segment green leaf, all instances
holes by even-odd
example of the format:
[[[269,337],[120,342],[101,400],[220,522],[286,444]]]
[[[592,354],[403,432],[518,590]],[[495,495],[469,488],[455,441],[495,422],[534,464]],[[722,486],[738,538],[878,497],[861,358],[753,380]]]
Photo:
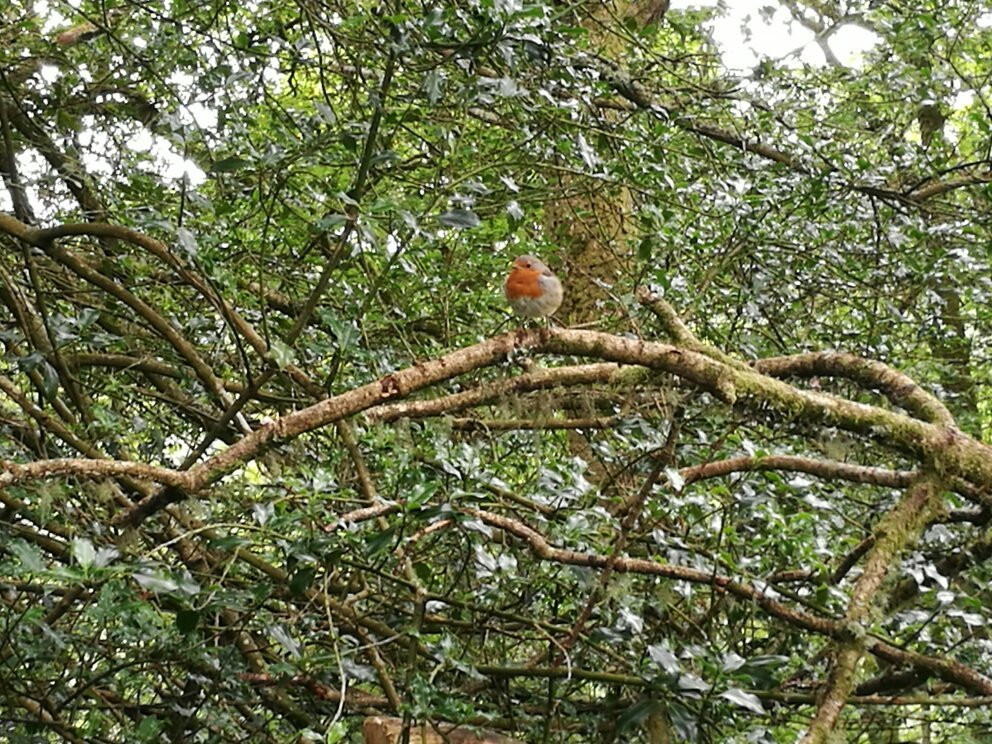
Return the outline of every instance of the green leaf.
[[[251,162],[243,158],[231,156],[214,162],[210,166],[209,171],[215,173],[219,173],[234,172],[251,166]]]
[[[199,586],[191,579],[185,576],[173,577],[162,572],[140,571],[132,574],[132,578],[145,589],[155,593],[189,595],[196,595],[199,591]]]
[[[353,320],[346,320],[338,317],[326,311],[321,313],[321,317],[328,326],[334,335],[338,348],[343,352],[355,347],[360,337],[360,332],[357,326]]]
[[[316,222],[315,225],[319,230],[326,231],[331,231],[349,221],[349,219],[346,215],[338,213],[329,213]]]
[[[337,117],[333,110],[328,105],[321,101],[316,101],[314,104],[316,109],[323,119],[329,124],[333,126],[337,123]]]
[[[392,547],[395,537],[395,528],[391,528],[373,533],[366,537],[366,545],[367,553],[371,555],[379,553]]]
[[[55,368],[44,359],[38,366],[42,376],[42,382],[43,394],[46,398],[50,399],[54,398],[59,387],[59,378]]]
[[[616,723],[617,733],[623,733],[634,730],[642,725],[656,712],[664,712],[664,707],[657,700],[642,700],[624,709],[617,718]]]
[[[438,219],[444,226],[464,229],[478,227],[482,222],[475,213],[466,209],[456,208],[445,212],[439,215]]]
[[[144,716],[141,720],[135,732],[139,740],[144,741],[160,741],[159,737],[165,728],[165,722],[154,716]]]
[[[72,542],[72,548],[73,556],[78,564],[84,568],[92,566],[96,559],[96,551],[92,542],[85,538],[75,538]]]
[[[290,580],[289,585],[290,592],[296,596],[303,596],[311,586],[316,575],[316,568],[311,565],[305,565],[296,570],[293,574]]]
[[[281,370],[294,363],[296,358],[295,351],[279,339],[274,339],[270,345],[269,352],[270,358],[276,363],[277,367]]]
[[[285,626],[281,624],[273,624],[268,627],[268,631],[293,658],[299,658],[301,654],[301,646],[292,636]]]
[[[190,230],[181,227],[177,231],[177,238],[179,245],[187,257],[195,258],[199,252],[199,247],[195,236]]]
[[[330,726],[329,726],[325,734],[325,744],[339,744],[339,742],[343,742],[348,734],[348,729],[343,721],[337,721]]]
[[[183,634],[188,634],[194,631],[198,626],[200,619],[200,613],[195,610],[186,609],[177,611],[175,617],[176,628]]]
[[[731,688],[720,693],[720,696],[739,706],[758,714],[763,714],[765,710],[759,698],[752,694],[738,688]]]
[[[33,545],[22,540],[13,540],[8,545],[9,549],[14,553],[26,570],[32,573],[37,573],[43,571],[45,567],[41,551]]]

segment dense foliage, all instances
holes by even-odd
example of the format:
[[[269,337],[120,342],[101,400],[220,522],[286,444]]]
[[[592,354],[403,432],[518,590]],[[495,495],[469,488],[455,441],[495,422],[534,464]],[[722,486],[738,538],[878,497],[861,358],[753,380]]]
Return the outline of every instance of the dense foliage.
[[[992,451],[979,444],[989,430],[992,353],[992,3],[971,1],[784,0],[759,10],[739,41],[761,57],[751,70],[727,70],[713,34],[726,9],[668,8],[666,3],[377,2],[12,2],[0,6],[0,453],[0,735],[10,741],[361,741],[361,718],[372,713],[479,726],[532,742],[638,741],[787,742],[837,731],[848,742],[979,742],[992,735],[989,567]],[[518,253],[539,254],[560,272],[568,294],[560,322],[590,332],[512,331],[501,279]],[[762,50],[784,17],[804,45],[777,59]],[[830,45],[853,28],[871,31],[871,45],[841,60]],[[635,339],[672,342],[684,351],[651,363]],[[863,403],[835,415],[829,399]],[[831,349],[859,356],[799,356]]]

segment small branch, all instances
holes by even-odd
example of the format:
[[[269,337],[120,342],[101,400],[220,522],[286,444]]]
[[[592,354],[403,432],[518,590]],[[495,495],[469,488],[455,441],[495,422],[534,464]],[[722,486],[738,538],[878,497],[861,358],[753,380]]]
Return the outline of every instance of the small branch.
[[[503,500],[511,502],[532,512],[536,512],[548,517],[556,512],[556,508],[528,498],[511,490],[495,485],[484,478],[480,480],[475,473],[460,472],[461,478],[474,480],[479,488]],[[443,473],[450,468],[450,463],[446,466],[437,461],[418,456],[418,460]]]
[[[0,460],[0,488],[30,480],[62,476],[74,476],[90,478],[127,476],[134,478],[182,488],[186,487],[188,478],[185,473],[142,463],[102,459],[53,459],[21,464]]]
[[[369,423],[390,422],[403,418],[415,419],[450,414],[497,400],[513,394],[557,387],[618,382],[621,377],[619,365],[611,363],[600,363],[538,370],[509,379],[483,384],[469,390],[429,400],[405,402],[375,407],[366,413],[365,418]]]
[[[847,700],[848,705],[883,706],[964,707],[986,707],[992,704],[992,696],[972,697],[921,695],[894,696],[878,695],[852,695]],[[762,699],[786,704],[809,705],[816,704],[818,697],[814,694],[795,693],[760,690],[752,690],[752,694]]]
[[[675,448],[681,429],[680,412],[672,418],[664,446],[655,454],[653,466],[632,499],[628,499],[623,505],[618,533],[613,543],[609,557],[601,569],[597,585],[590,593],[587,600],[566,639],[562,641],[559,648],[568,653],[584,630],[588,621],[597,605],[606,594],[609,581],[616,566],[625,551],[631,532],[634,528],[653,489],[667,467],[671,466],[675,460]]]
[[[13,381],[5,376],[0,375],[0,391],[17,404],[26,415],[35,420],[42,429],[54,435],[81,454],[91,458],[100,459],[105,454],[95,446],[78,436],[60,421],[27,398]]]
[[[157,359],[145,356],[140,357],[127,354],[122,354],[91,352],[83,352],[75,354],[69,354],[64,357],[68,370],[75,370],[87,367],[107,367],[115,369],[138,371],[146,375],[177,379],[181,379],[185,376],[181,369]],[[293,404],[292,398],[262,391],[256,391],[255,399],[274,403]],[[243,393],[248,387],[241,382],[224,380],[223,383],[226,390],[233,393]]]
[[[786,471],[801,472],[828,480],[841,480],[892,488],[903,488],[909,485],[917,474],[913,471],[895,471],[882,468],[863,466],[840,462],[819,460],[803,456],[787,455],[769,455],[760,457],[748,456],[736,457],[684,468],[680,472],[687,485],[698,481],[726,475],[736,472]]]
[[[835,621],[817,617],[801,610],[794,610],[750,585],[710,571],[659,563],[652,560],[617,556],[612,567],[617,572],[645,574],[709,585],[758,604],[771,614],[794,625],[828,636],[840,631],[841,625]],[[563,564],[600,568],[610,561],[610,557],[592,553],[586,553],[554,547],[539,532],[515,519],[485,511],[465,508],[461,510],[490,525],[501,529],[523,540],[539,558]]]
[[[6,185],[15,213],[20,220],[26,223],[31,223],[35,221],[34,212],[32,208],[17,165],[17,154],[12,136],[8,111],[9,104],[5,101],[0,101],[0,172]]]
[[[225,397],[221,384],[212,370],[202,359],[194,347],[159,313],[131,292],[94,268],[88,263],[53,242],[55,236],[59,234],[59,229],[38,230],[25,225],[11,216],[0,212],[0,231],[5,232],[43,250],[52,259],[86,281],[117,300],[135,312],[164,339],[189,363],[205,386],[221,400]],[[92,225],[84,225],[80,226],[89,229]],[[60,226],[63,229],[76,226]]]
[[[379,500],[377,492],[350,423],[344,420],[338,420],[335,424],[339,436],[348,452],[357,476],[361,492],[366,502],[371,505],[376,504]]]
[[[626,365],[640,365],[675,375],[730,403],[743,393],[738,405],[763,413],[778,410],[792,421],[807,420],[872,437],[915,456],[935,461],[944,475],[964,478],[984,490],[992,484],[992,448],[948,427],[937,426],[887,410],[795,388],[757,372],[721,363],[700,353],[667,345],[590,331],[566,329],[525,330],[521,329],[384,376],[380,379],[282,417],[263,426],[189,471],[188,492],[200,491],[278,442],[287,440],[381,404],[400,399],[426,387],[497,362],[515,348],[535,349],[558,354],[591,356]],[[171,490],[141,504],[123,520],[133,524],[185,495]]]
[[[220,453],[189,470],[189,492],[195,492],[210,485],[279,441],[285,441],[348,417],[381,403],[402,398],[422,388],[491,364],[506,357],[516,346],[527,348],[537,345],[550,331],[545,330],[518,334],[507,334],[454,352],[438,359],[432,360],[386,375],[380,379],[277,419],[259,428]],[[181,500],[186,495],[173,489],[166,489],[147,499],[117,520],[123,524],[135,525],[168,504]]]
[[[44,706],[35,699],[22,695],[16,694],[11,697],[22,708],[29,712],[36,720],[39,726],[53,730],[71,744],[85,744],[85,739],[77,735],[71,727],[58,719],[48,709],[57,710],[57,706],[53,705],[45,698],[44,702],[48,705]]]
[[[845,555],[838,566],[829,577],[829,582],[835,585],[840,583],[843,579],[857,563],[874,545],[876,539],[873,534],[863,540]]]
[[[489,419],[459,418],[451,421],[452,428],[459,431],[478,432],[500,432],[520,430],[576,430],[609,429],[615,426],[624,417],[598,417],[594,418],[558,419],[551,418],[523,419]]]
[[[983,172],[944,181],[933,183],[910,192],[909,197],[914,201],[921,202],[956,189],[977,185],[992,183],[992,168]],[[987,169],[990,164],[986,163]]]
[[[648,308],[660,321],[664,330],[675,344],[709,356],[716,360],[732,366],[743,368],[748,367],[745,363],[698,339],[686,325],[672,306],[660,296],[654,294],[645,288],[640,288],[637,293],[637,298],[641,304]]]
[[[239,679],[254,685],[277,686],[296,686],[306,688],[318,699],[331,702],[339,702],[342,698],[341,692],[322,683],[312,677],[301,675],[290,677],[277,677],[267,673],[243,672],[238,675]],[[378,708],[382,709],[390,707],[388,698],[372,695],[359,690],[349,689],[344,696],[345,704],[352,708]]]
[[[963,544],[956,545],[954,550],[933,563],[940,575],[950,578],[957,576],[971,567],[979,565],[992,558],[992,531],[978,531],[975,539]],[[893,615],[900,607],[921,592],[922,588],[913,577],[906,577],[895,585],[889,594],[887,611]]]
[[[337,527],[342,524],[349,523],[358,523],[381,517],[397,512],[400,508],[399,504],[385,502],[381,502],[374,505],[352,510],[340,516],[335,522],[325,525],[323,529],[326,532],[331,532]]]
[[[985,675],[959,662],[946,658],[926,656],[895,647],[887,643],[875,641],[866,648],[874,655],[895,665],[911,666],[925,670],[930,674],[950,683],[983,696],[992,696],[992,679]]]
[[[583,61],[577,61],[579,65],[593,70],[635,109],[653,113],[662,117],[676,127],[704,138],[728,145],[744,153],[751,152],[766,160],[782,165],[797,173],[809,176],[822,175],[837,171],[836,167],[828,163],[824,168],[817,170],[797,156],[755,139],[699,121],[693,116],[684,114],[678,105],[662,103],[656,95],[616,62],[600,57],[590,57]],[[992,179],[992,170],[932,185],[906,193],[855,182],[846,183],[846,187],[859,193],[906,204],[918,205],[931,198],[958,188],[989,183]],[[825,42],[833,29],[817,38],[829,62],[833,54]],[[616,102],[607,100],[606,105],[611,108],[622,108]]]

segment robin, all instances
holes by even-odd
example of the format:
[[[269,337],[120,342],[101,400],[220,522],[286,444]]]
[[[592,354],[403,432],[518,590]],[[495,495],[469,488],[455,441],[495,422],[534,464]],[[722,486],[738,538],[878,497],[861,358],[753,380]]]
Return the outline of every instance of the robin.
[[[560,307],[563,297],[562,285],[551,269],[535,256],[523,255],[516,258],[504,285],[505,295],[514,313],[525,318],[534,318],[550,316]]]

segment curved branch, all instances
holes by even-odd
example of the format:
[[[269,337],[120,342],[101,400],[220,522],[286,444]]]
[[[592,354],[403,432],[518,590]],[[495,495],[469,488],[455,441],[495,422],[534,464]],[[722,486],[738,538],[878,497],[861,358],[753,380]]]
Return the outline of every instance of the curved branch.
[[[312,406],[276,419],[242,438],[239,442],[187,471],[189,478],[185,493],[169,488],[142,502],[120,519],[121,523],[135,525],[163,507],[212,484],[277,442],[291,439],[382,403],[402,398],[420,389],[494,363],[506,357],[516,346],[535,347],[551,330],[541,330],[503,335],[426,362],[389,374],[375,381],[330,398],[325,399]]]
[[[891,488],[904,488],[910,485],[918,475],[917,471],[888,469],[835,461],[828,461],[797,455],[769,455],[765,456],[740,456],[683,468],[679,471],[687,484],[701,480],[724,476],[736,472],[756,472],[779,471],[800,472],[827,480],[839,480]],[[971,501],[989,507],[992,503],[992,494],[958,478],[950,478],[947,485],[953,490]],[[952,513],[953,521],[973,521],[981,518],[981,510],[959,510]]]
[[[37,230],[34,234],[29,232],[26,239],[41,247],[53,240],[64,237],[78,235],[118,239],[144,249],[168,266],[188,285],[194,289],[218,310],[235,331],[246,339],[259,356],[264,358],[269,352],[269,346],[262,337],[225,299],[208,284],[207,280],[187,268],[164,242],[124,226],[95,222],[91,223],[68,223]],[[299,384],[312,393],[314,385],[300,369],[293,365],[287,365],[285,371]]]
[[[611,363],[600,363],[538,370],[526,373],[510,379],[487,383],[466,391],[424,401],[415,401],[379,406],[367,412],[364,416],[369,423],[390,422],[403,418],[424,418],[458,412],[467,408],[485,404],[511,394],[562,386],[618,382],[621,377],[619,365]]]
[[[239,442],[190,470],[189,488],[194,492],[212,484],[278,440],[290,439],[388,401],[397,400],[423,388],[497,362],[517,347],[570,355],[577,354],[643,366],[677,375],[728,401],[738,400],[738,405],[766,414],[769,409],[789,418],[810,420],[870,437],[927,461],[933,460],[946,476],[958,476],[980,486],[992,486],[992,449],[956,430],[929,424],[898,413],[792,387],[780,381],[749,370],[728,366],[701,354],[668,345],[613,336],[593,331],[562,329],[525,330],[521,329],[413,366],[278,419],[245,436]],[[126,520],[136,522],[168,503],[181,499],[183,494],[160,494]]]
[[[506,357],[515,347],[561,354],[596,357],[628,365],[639,365],[674,374],[729,402],[762,413],[775,411],[791,420],[809,420],[873,438],[925,461],[933,461],[945,476],[958,476],[981,487],[992,487],[992,449],[957,430],[931,424],[898,413],[810,391],[800,390],[758,372],[724,364],[700,353],[668,345],[618,337],[592,331],[564,329],[525,330],[521,329],[413,366],[277,419],[243,438],[234,445],[190,470],[189,488],[194,492],[212,484],[276,441],[290,439],[388,401],[401,399],[420,389],[494,363]]]
[[[144,249],[174,271],[185,283],[197,291],[210,303],[215,306],[236,333],[245,338],[259,356],[265,358],[269,353],[269,346],[261,335],[217,292],[213,290],[205,279],[185,266],[164,242],[140,232],[126,227],[103,222],[67,223],[44,228],[32,228],[5,214],[0,213],[0,230],[5,232],[41,249],[58,260],[54,252],[70,256],[66,250],[52,246],[54,240],[71,236],[84,236],[120,240]],[[290,363],[284,370],[294,382],[317,398],[323,393],[322,389],[314,384],[304,372]],[[150,318],[122,294],[113,291],[107,283],[114,284],[104,277],[104,283],[96,285],[137,311],[143,317],[161,334],[160,328],[151,322]],[[102,275],[76,260],[97,277],[93,278],[79,273],[72,264],[67,266],[92,284]],[[179,349],[199,374],[201,370]]]
[[[688,327],[672,306],[660,296],[645,288],[640,288],[637,293],[638,301],[652,312],[661,323],[663,329],[672,341],[678,345],[702,353],[728,365],[747,368],[745,363],[700,340]]]
[[[687,485],[694,482],[738,472],[792,471],[805,473],[829,480],[834,479],[893,488],[905,488],[917,474],[913,471],[894,471],[883,468],[863,466],[840,462],[819,460],[803,456],[787,455],[745,456],[726,459],[683,468],[680,472]]]
[[[79,204],[85,216],[96,220],[105,218],[106,212],[90,180],[79,164],[59,150],[55,143],[44,129],[33,121],[22,108],[9,107],[7,111],[10,121],[21,134],[35,146],[52,168],[60,175],[62,182]]]
[[[473,418],[456,418],[451,421],[452,428],[457,431],[480,432],[499,432],[523,430],[577,430],[612,429],[624,417],[597,417],[595,418],[572,418],[568,419],[546,418],[481,419]]]
[[[0,391],[17,404],[23,412],[36,421],[40,427],[54,435],[80,453],[92,458],[101,458],[103,454],[99,449],[87,441],[81,438],[65,425],[28,399],[10,379],[5,376],[0,375]]]
[[[758,360],[753,363],[753,367],[764,374],[778,378],[793,376],[806,378],[816,376],[842,377],[855,382],[864,387],[880,390],[894,403],[918,418],[928,422],[956,428],[955,419],[945,406],[906,375],[881,362],[867,359],[849,353],[824,351]]]
[[[849,622],[822,618],[805,611],[791,608],[753,585],[710,571],[623,556],[613,557],[554,547],[539,532],[517,520],[481,510],[462,508],[462,511],[523,540],[539,558],[564,564],[602,568],[611,563],[613,571],[651,575],[708,585],[719,591],[723,591],[759,605],[772,616],[798,627],[836,639],[843,639],[850,636]],[[935,658],[902,650],[882,641],[870,640],[865,646],[865,650],[894,663],[918,666],[945,680],[981,695],[992,695],[992,679],[958,662]],[[909,505],[916,506],[921,496],[936,492],[925,487],[915,491]],[[877,578],[873,567],[870,577],[861,588],[861,593],[871,588]],[[901,512],[897,513],[898,519],[905,515]],[[862,598],[860,592],[857,597],[860,604]]]
[[[661,114],[664,119],[680,129],[707,139],[729,145],[744,153],[751,152],[766,160],[783,165],[796,173],[810,176],[833,173],[838,169],[830,163],[818,171],[797,156],[756,139],[698,121],[695,117],[684,113],[677,104],[666,104],[618,63],[602,57],[591,57],[577,65],[594,70],[629,105],[622,108],[647,111]],[[992,170],[932,184],[909,192],[904,192],[848,181],[846,187],[859,193],[908,204],[920,204],[929,199],[959,188],[989,183],[992,179]],[[828,58],[833,52],[822,42],[823,52]],[[608,107],[617,107],[616,102],[604,101]],[[817,41],[824,42],[829,34],[824,33]]]
[[[57,228],[42,230],[31,228],[10,216],[0,212],[0,230],[43,250],[48,256],[94,286],[107,293],[138,314],[187,361],[207,388],[222,402],[225,398],[223,387],[218,378],[192,345],[163,317],[154,309],[131,292],[103,274],[84,261],[53,242]],[[93,225],[62,226],[91,229]]]
[[[0,488],[31,480],[59,476],[102,477],[129,476],[133,478],[184,488],[188,479],[186,473],[174,470],[136,462],[101,459],[68,459],[44,460],[23,464],[0,460]]]
[[[992,183],[992,169],[983,172],[944,181],[939,181],[917,189],[909,194],[909,198],[915,201],[924,201],[933,197],[938,196],[956,189],[977,185]]]
[[[101,464],[102,472],[146,477],[169,486],[125,515],[128,520],[143,518],[157,509],[184,495],[202,490],[279,440],[284,441],[385,402],[397,400],[423,388],[499,361],[516,348],[571,355],[579,354],[668,372],[765,416],[770,410],[790,419],[810,419],[872,437],[926,460],[934,460],[942,473],[959,475],[984,486],[992,483],[992,450],[964,434],[889,411],[795,388],[752,370],[728,365],[696,351],[590,331],[562,329],[524,330],[520,329],[385,376],[380,379],[271,422],[186,473],[129,464]],[[843,637],[848,625],[793,609],[751,585],[708,572],[618,556],[613,570],[646,573],[704,583],[757,603],[769,613],[800,627],[837,638]],[[922,666],[941,677],[989,695],[992,681],[962,665],[912,654],[879,641],[868,644],[868,650],[883,657]],[[527,541],[540,557],[596,567],[611,558],[552,548],[540,534],[516,521],[485,512],[471,512]],[[885,525],[868,565],[851,607],[861,608],[884,569],[882,558],[897,552],[888,535],[910,535]],[[39,477],[46,474],[95,472],[92,465],[75,460],[8,468],[9,478]],[[913,520],[935,507],[939,489],[914,489],[908,497],[916,505],[921,490],[928,492],[927,503],[908,516]],[[845,474],[868,481],[888,478],[870,469],[858,469]],[[707,472],[703,469],[695,472],[700,477]],[[11,385],[8,394],[18,393]]]
[[[651,575],[709,585],[759,605],[772,615],[793,625],[827,636],[839,634],[843,627],[838,621],[818,617],[802,610],[793,609],[751,585],[710,571],[624,556],[608,556],[554,547],[536,530],[515,519],[482,510],[462,508],[463,512],[525,541],[539,558],[563,564],[601,568],[612,562],[612,569],[617,572]]]

